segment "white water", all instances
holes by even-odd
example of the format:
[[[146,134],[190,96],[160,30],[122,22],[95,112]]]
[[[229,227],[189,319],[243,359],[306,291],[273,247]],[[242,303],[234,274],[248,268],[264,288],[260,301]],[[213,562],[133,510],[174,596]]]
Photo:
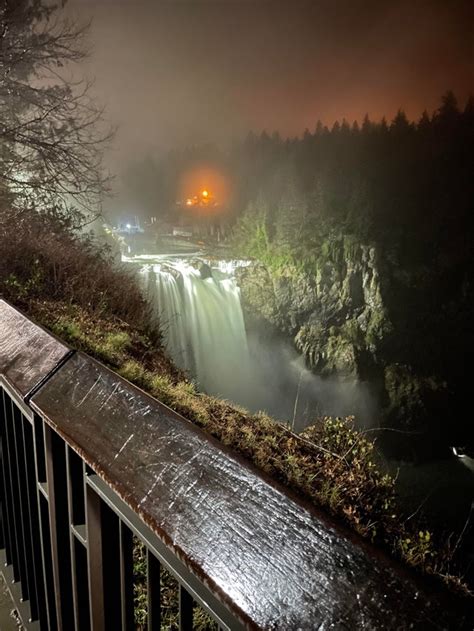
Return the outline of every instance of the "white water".
[[[212,277],[202,278],[198,269],[183,259],[165,259],[145,266],[141,270],[142,282],[164,334],[166,346],[177,365],[190,373],[204,390],[237,401],[241,400],[243,388],[251,389],[252,380],[249,371],[252,364],[248,348],[243,315],[240,300],[240,291],[232,275],[234,267],[228,263],[212,270]]]

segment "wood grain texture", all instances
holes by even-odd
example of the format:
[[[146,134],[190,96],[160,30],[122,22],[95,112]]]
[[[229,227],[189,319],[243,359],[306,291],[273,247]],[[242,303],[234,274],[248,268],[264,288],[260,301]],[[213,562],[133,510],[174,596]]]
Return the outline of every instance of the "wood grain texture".
[[[34,323],[3,300],[0,299],[0,373],[20,396],[24,397],[47,375],[54,369],[70,350],[68,346],[58,340],[39,326]]]

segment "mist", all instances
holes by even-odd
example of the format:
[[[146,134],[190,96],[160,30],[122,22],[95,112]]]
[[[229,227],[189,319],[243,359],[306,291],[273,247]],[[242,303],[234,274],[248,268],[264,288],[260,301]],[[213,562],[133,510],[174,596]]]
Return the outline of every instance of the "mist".
[[[249,389],[247,378],[241,385],[239,399],[253,411],[264,410],[277,419],[288,423],[296,431],[300,431],[323,416],[354,416],[356,425],[361,428],[373,427],[380,421],[378,417],[379,405],[372,385],[361,381],[354,377],[323,377],[316,375],[307,368],[304,360],[287,341],[278,336],[269,337],[263,326],[248,329],[248,340],[252,362],[250,369],[252,377],[252,385]]]
[[[462,0],[447,3],[440,0],[425,0],[421,2],[357,1],[240,2],[226,1],[161,2],[122,0],[69,0],[65,10],[80,21],[93,20],[90,36],[91,57],[82,64],[85,75],[95,77],[94,94],[104,104],[110,124],[118,126],[116,140],[106,159],[111,170],[119,175],[131,164],[148,156],[159,157],[175,148],[204,143],[217,143],[224,147],[251,131],[279,131],[284,137],[302,134],[306,127],[312,132],[319,118],[330,127],[336,120],[361,121],[367,112],[372,119],[392,119],[401,106],[411,119],[417,119],[423,110],[436,108],[440,94],[450,87],[464,100],[473,86],[472,43],[473,3]]]

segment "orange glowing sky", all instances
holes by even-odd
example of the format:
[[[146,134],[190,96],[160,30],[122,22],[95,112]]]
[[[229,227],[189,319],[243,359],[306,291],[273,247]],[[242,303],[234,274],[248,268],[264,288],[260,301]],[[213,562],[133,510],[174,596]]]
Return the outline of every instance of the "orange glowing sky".
[[[177,199],[182,200],[201,194],[205,189],[216,203],[222,204],[226,203],[230,200],[232,192],[231,187],[231,180],[225,173],[210,165],[206,166],[203,165],[196,168],[190,169],[184,173],[180,180],[178,190]]]
[[[283,2],[264,0],[165,1],[161,0],[69,0],[67,10],[83,19],[93,18],[91,41],[93,54],[85,66],[86,73],[96,76],[95,94],[106,106],[110,121],[119,126],[114,152],[108,156],[113,168],[122,169],[126,161],[140,158],[147,153],[158,155],[176,146],[209,141],[225,143],[253,131],[278,129],[284,135],[301,134],[306,127],[313,129],[318,118],[330,126],[336,119],[361,120],[367,111],[374,118],[393,117],[399,107],[404,107],[410,117],[417,118],[425,107],[430,111],[437,107],[440,95],[451,87],[463,101],[474,88],[474,3],[463,0],[294,0]]]

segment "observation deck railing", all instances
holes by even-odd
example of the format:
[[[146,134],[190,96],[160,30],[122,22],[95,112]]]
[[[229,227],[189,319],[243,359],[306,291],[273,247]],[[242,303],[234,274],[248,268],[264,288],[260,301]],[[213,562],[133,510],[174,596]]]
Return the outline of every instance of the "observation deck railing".
[[[176,579],[180,593],[176,626],[183,630],[193,629],[193,612],[199,605],[215,622],[215,629],[365,629],[461,629],[469,626],[469,613],[442,590],[422,581],[287,492],[228,449],[177,414],[86,355],[74,351],[0,299],[0,567],[26,629],[93,631],[134,629],[134,546],[138,540],[146,549],[148,630],[161,630],[164,603],[160,603],[160,575],[164,569]]]

